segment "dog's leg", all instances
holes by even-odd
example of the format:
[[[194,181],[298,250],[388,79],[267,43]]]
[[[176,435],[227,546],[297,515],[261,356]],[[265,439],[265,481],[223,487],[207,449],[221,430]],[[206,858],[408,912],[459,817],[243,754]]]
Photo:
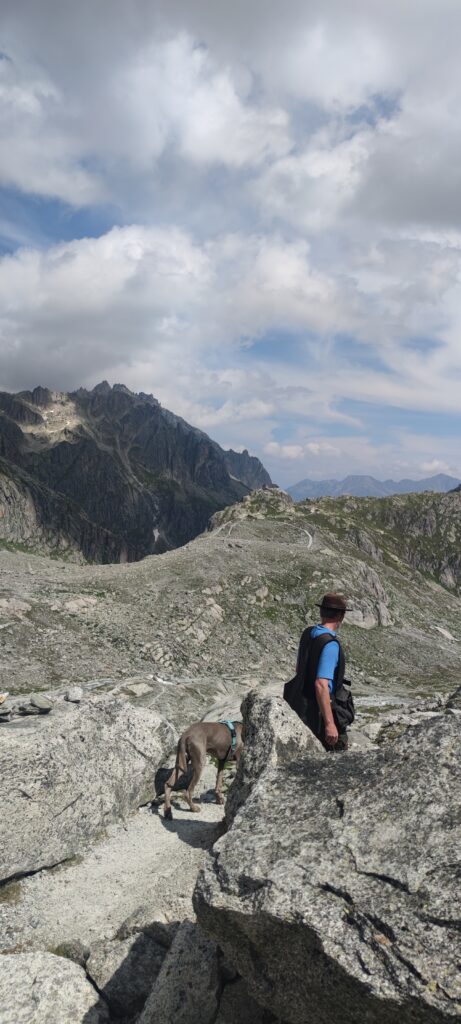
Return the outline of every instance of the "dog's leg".
[[[186,751],[185,743],[182,736],[178,743],[176,763],[171,775],[165,783],[164,791],[165,795],[164,810],[164,818],[171,820],[173,818],[171,806],[171,794],[172,788],[176,785],[178,781],[187,770]]]
[[[224,804],[224,799],[222,795],[222,786],[225,763],[225,760],[218,760],[218,769],[215,787],[216,803],[221,805]]]
[[[201,807],[197,804],[193,804],[193,792],[200,779],[204,769],[206,761],[206,751],[202,749],[202,745],[190,740],[188,753],[192,764],[193,772],[190,784],[186,792],[186,795],[191,812],[201,812]]]

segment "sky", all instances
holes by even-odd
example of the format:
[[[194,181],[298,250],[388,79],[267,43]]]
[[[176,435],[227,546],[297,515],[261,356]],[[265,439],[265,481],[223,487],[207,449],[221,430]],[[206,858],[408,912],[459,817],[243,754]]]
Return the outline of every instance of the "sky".
[[[461,353],[461,9],[458,0],[276,0],[97,0],[0,0],[0,389],[20,390],[41,384],[60,391],[92,386],[104,379],[148,393],[225,446],[258,455],[278,484],[367,472],[381,478],[421,477],[444,471],[461,477],[460,429]]]

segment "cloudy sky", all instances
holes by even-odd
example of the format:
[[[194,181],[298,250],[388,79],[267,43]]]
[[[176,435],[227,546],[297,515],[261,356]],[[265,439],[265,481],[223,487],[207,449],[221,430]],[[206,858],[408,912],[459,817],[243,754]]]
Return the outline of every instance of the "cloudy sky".
[[[379,477],[425,476],[439,471],[461,475],[459,446],[461,363],[461,8],[458,0],[239,0],[0,0],[0,388],[15,390],[42,384],[64,391],[105,379],[147,392],[225,445],[259,454],[277,483],[368,471]]]

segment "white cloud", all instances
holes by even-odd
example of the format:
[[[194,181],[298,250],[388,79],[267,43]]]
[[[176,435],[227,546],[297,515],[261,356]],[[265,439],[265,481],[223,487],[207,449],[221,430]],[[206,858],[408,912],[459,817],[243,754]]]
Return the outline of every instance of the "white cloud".
[[[13,53],[0,61],[0,123],[3,139],[0,182],[39,195],[57,197],[77,207],[116,198],[121,176],[132,175],[149,180],[160,157],[170,148],[176,157],[200,166],[221,165],[237,170],[248,165],[253,167],[286,153],[291,146],[289,116],[282,106],[251,102],[251,74],[240,88],[231,68],[217,66],[209,51],[184,32],[171,39],[147,41],[139,39],[137,47],[123,56],[125,61],[90,70],[89,78],[95,93],[91,95],[81,69],[73,68],[79,86],[76,95],[60,69],[54,67],[50,73],[41,68],[37,69]],[[91,163],[98,167],[98,172],[85,169]]]
[[[266,454],[276,457],[280,459],[297,460],[301,459],[305,453],[304,447],[300,445],[281,444],[277,442],[268,442],[265,447]]]
[[[324,440],[312,441],[301,444],[283,444],[273,441],[268,442],[265,446],[265,452],[269,455],[279,459],[298,460],[304,459],[307,456],[313,456],[317,458],[322,458],[326,456],[340,456],[341,452],[339,448]]]
[[[252,187],[256,199],[263,207],[267,216],[279,218],[291,224],[315,231],[334,225],[343,209],[354,197],[373,143],[371,130],[363,130],[355,133],[352,137],[333,139],[331,133],[324,131],[314,135],[305,151],[287,156],[271,163],[266,172],[260,176]]]
[[[0,261],[0,370],[4,386],[21,387],[38,381],[68,388],[106,376],[156,393],[164,402],[199,425],[245,447],[252,442],[282,464],[374,466],[458,464],[437,438],[425,437],[422,449],[401,434],[373,447],[367,440],[372,404],[388,407],[386,434],[392,433],[394,409],[459,415],[461,303],[461,231],[459,201],[461,79],[458,48],[459,0],[429,0],[406,7],[398,2],[320,0],[221,4],[172,0],[166,5],[106,0],[69,5],[3,0],[4,49],[10,59],[0,59],[0,184],[34,197],[55,197],[76,208],[104,203],[104,216],[120,223],[97,237],[24,248]],[[39,205],[33,197],[21,224],[4,217],[3,231],[10,241],[44,236],[33,227]]]
[[[95,174],[89,173],[80,163],[86,153],[73,136],[70,126],[65,128],[56,122],[56,113],[64,101],[58,90],[45,74],[28,68],[23,72],[12,59],[2,58],[0,62],[0,128],[2,136],[2,147],[0,161],[0,183],[42,196],[54,196],[75,205],[94,203],[104,198],[105,190],[102,183]]]
[[[319,441],[305,443],[305,451],[308,453],[318,457],[322,457],[326,455],[331,456],[329,455],[340,456],[341,454],[341,449],[333,445],[326,441],[321,440]]]
[[[421,463],[421,470],[426,473],[434,474],[443,473],[449,474],[453,472],[452,467],[444,461],[437,459],[433,459],[426,462]]]
[[[151,228],[136,225],[113,229],[100,237],[59,244],[44,251],[27,248],[0,260],[1,338],[0,369],[4,382],[15,386],[25,367],[59,386],[71,386],[85,374],[85,379],[142,368],[141,385],[148,365],[153,381],[172,379],[168,394],[189,397],[192,377],[202,395],[208,390],[200,422],[209,425],[283,413],[317,415],[323,420],[336,418],[357,427],[357,418],[335,408],[341,399],[375,401],[407,408],[458,412],[461,354],[454,332],[439,329],[438,343],[428,346],[402,342],[401,331],[417,335],[434,317],[434,328],[444,308],[447,321],[455,322],[455,309],[461,312],[460,255],[457,251],[442,257],[431,251],[416,262],[415,277],[401,283],[395,249],[381,251],[376,274],[382,284],[371,284],[371,262],[362,290],[313,268],[308,245],[302,241],[285,242],[279,235],[226,235],[200,245],[186,232],[175,227]],[[296,360],[286,357],[281,339],[277,356],[268,363],[258,357],[258,340],[274,331],[299,337]],[[347,340],[335,344],[332,335],[354,332],[364,359],[357,367],[350,355]],[[246,371],[240,364],[245,349],[249,352]],[[207,361],[214,369],[204,372]],[[208,395],[215,393],[212,407]]]

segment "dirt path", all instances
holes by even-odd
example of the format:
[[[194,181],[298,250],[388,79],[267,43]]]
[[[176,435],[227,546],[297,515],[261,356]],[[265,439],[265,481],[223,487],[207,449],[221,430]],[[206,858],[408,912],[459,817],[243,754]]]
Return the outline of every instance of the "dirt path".
[[[215,773],[211,765],[207,770],[201,792],[201,814],[191,814],[182,799],[175,795],[174,821],[165,822],[161,813],[144,808],[126,822],[111,826],[106,836],[83,855],[60,867],[43,871],[4,888],[0,893],[0,950],[4,952],[19,947],[46,950],[75,938],[89,946],[99,939],[113,937],[126,918],[141,906],[151,910],[153,918],[158,910],[171,922],[193,916],[191,899],[198,868],[205,850],[215,841],[224,809],[211,801],[211,793],[206,789],[214,784]]]

